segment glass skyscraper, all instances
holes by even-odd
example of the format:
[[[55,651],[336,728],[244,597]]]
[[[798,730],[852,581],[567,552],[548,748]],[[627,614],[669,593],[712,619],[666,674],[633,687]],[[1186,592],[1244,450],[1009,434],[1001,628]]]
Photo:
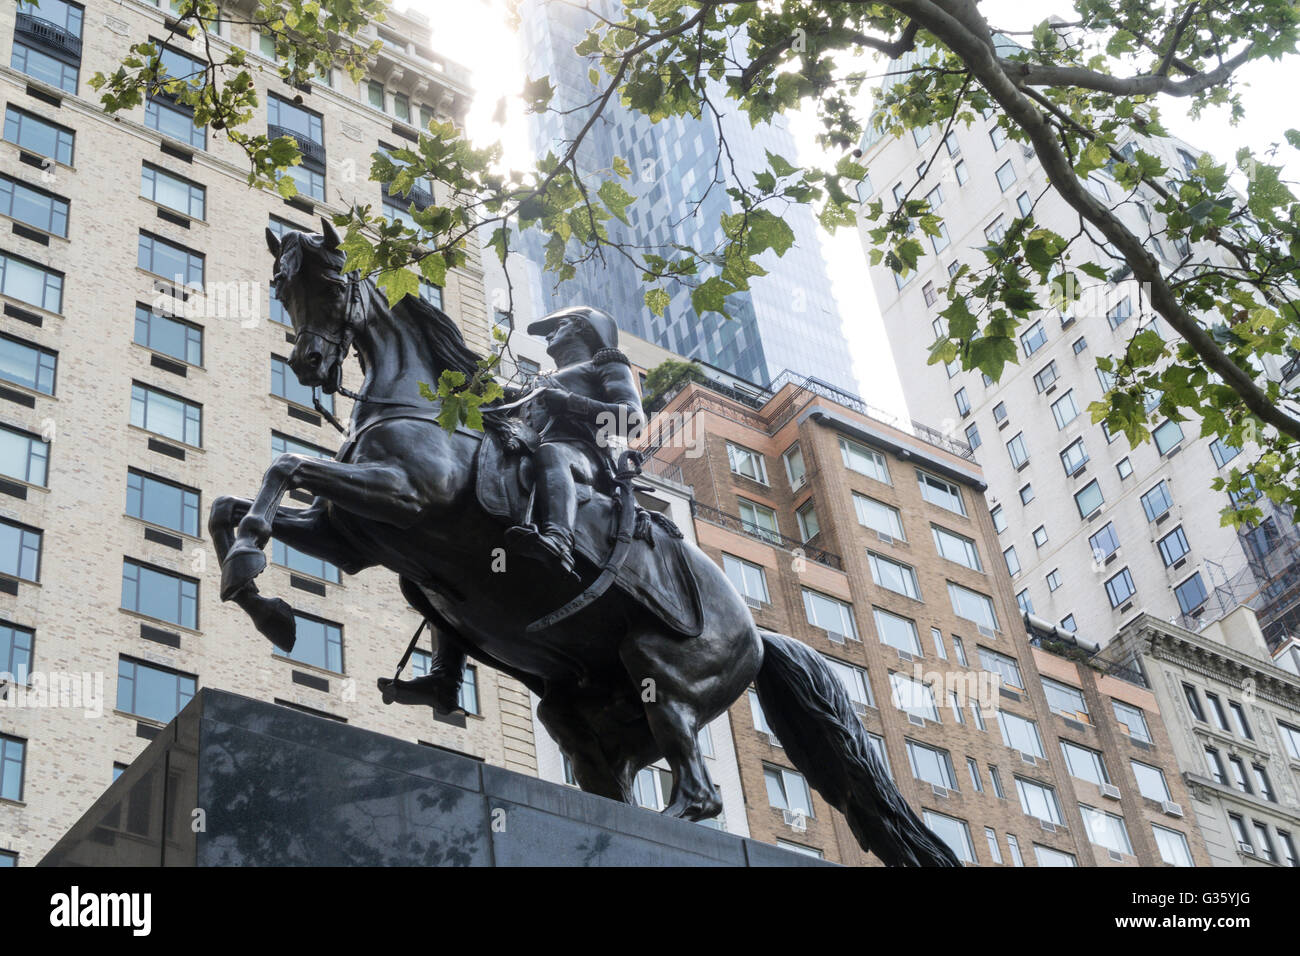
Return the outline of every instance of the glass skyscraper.
[[[813,214],[807,206],[790,206],[784,215],[795,235],[795,245],[779,258],[769,251],[759,261],[769,274],[751,281],[751,290],[728,299],[729,321],[715,313],[697,314],[691,305],[689,286],[679,283],[664,286],[672,298],[663,316],[655,316],[644,303],[640,268],[613,249],[578,265],[576,277],[557,285],[549,273],[542,276],[542,305],[549,310],[580,303],[606,309],[626,330],[680,354],[711,364],[763,385],[787,368],[856,392],[858,386],[817,237]],[[581,146],[576,161],[584,176],[600,176],[620,156],[632,169],[631,181],[621,181],[638,199],[628,209],[630,227],[611,219],[608,226],[612,240],[672,258],[675,244],[706,252],[721,245],[719,218],[733,206],[722,181],[712,186],[720,139],[715,121],[674,118],[656,123],[611,101]],[[550,110],[534,117],[532,137],[536,153],[561,155],[590,114],[583,106],[593,98],[587,60],[573,51],[595,19],[589,12],[566,4],[528,0],[520,10],[525,69],[529,77],[549,76],[555,90]],[[731,159],[723,158],[720,170],[730,163],[746,178],[767,166],[765,150],[796,161],[794,140],[782,124],[766,124],[752,129],[747,116],[733,111],[720,121]],[[524,235],[521,251],[539,266],[544,255],[539,235]],[[596,0],[591,8],[606,18],[618,19],[621,9],[617,0]],[[720,88],[714,102],[728,106]]]

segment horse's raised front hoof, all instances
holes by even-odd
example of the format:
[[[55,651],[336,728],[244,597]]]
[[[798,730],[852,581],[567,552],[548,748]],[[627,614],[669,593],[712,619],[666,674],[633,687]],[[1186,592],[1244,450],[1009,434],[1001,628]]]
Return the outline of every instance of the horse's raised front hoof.
[[[265,569],[267,562],[265,553],[261,549],[248,545],[236,545],[227,554],[222,564],[222,583],[220,597],[223,602],[231,600],[248,585]]]
[[[296,623],[292,607],[281,598],[265,598],[260,596],[246,608],[258,631],[270,640],[277,648],[286,653],[292,652],[296,642]]]

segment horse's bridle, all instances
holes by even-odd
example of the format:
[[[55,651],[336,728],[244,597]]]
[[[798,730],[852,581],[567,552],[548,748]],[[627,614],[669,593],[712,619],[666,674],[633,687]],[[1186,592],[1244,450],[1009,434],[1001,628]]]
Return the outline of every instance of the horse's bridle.
[[[365,307],[362,298],[362,280],[360,272],[353,272],[339,278],[347,284],[348,290],[342,336],[336,339],[320,331],[314,331],[315,335],[336,347],[338,355],[333,372],[332,390],[354,401],[360,401],[360,396],[342,385],[342,368],[351,350],[357,327],[362,319],[361,310]],[[342,434],[347,430],[329,410],[325,409],[321,401],[321,386],[313,386],[312,399],[315,409]]]

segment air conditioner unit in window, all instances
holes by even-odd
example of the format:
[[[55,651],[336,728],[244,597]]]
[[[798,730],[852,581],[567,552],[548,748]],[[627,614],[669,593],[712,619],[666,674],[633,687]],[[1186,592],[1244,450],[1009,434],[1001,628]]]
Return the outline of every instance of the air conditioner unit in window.
[[[935,796],[946,799],[949,794],[948,790],[938,785],[932,785],[932,790]]]
[[[1036,760],[1034,756],[1023,752],[1019,752],[1022,761],[1028,764],[1036,766]]]
[[[806,482],[806,477],[801,477],[790,482],[792,491],[797,491],[803,487]]]
[[[853,701],[852,705],[855,712],[860,715],[866,715],[869,709],[869,705],[863,702]]]
[[[807,820],[806,815],[799,811],[783,810],[783,822],[797,832],[805,832],[807,828]]]
[[[908,714],[908,718],[909,722],[917,726],[924,727],[926,723],[924,718],[918,716],[913,714]]]
[[[1056,833],[1056,825],[1049,821],[1040,819],[1039,821],[1042,829],[1047,832]]]
[[[1240,851],[1246,854],[1254,856],[1255,852],[1252,845],[1244,842],[1238,842],[1238,847]]]
[[[834,643],[840,644],[844,644],[846,639],[844,635],[837,632],[827,630],[826,633],[829,640]]]
[[[895,540],[893,536],[887,533],[877,531],[876,533],[879,540],[884,543],[889,544],[893,544]]]
[[[1177,803],[1172,801],[1162,801],[1161,806],[1162,812],[1171,817],[1183,817],[1183,812],[1181,806]]]
[[[780,748],[783,747],[778,737],[773,733],[767,733],[766,735],[769,742],[772,746]]]
[[[983,636],[990,639],[996,639],[996,634],[994,630],[983,625],[977,625],[978,632]]]
[[[895,648],[900,661],[909,662],[914,661],[914,657],[910,652]]]
[[[748,607],[754,610],[758,610],[762,608],[764,603],[761,599],[747,595],[745,595],[745,601]]]
[[[1118,863],[1122,863],[1124,859],[1123,855],[1116,851],[1112,850],[1108,850],[1109,859],[1113,862]]]
[[[1121,793],[1118,787],[1112,784],[1106,783],[1101,783],[1100,789],[1103,796],[1112,799],[1117,800],[1121,799]]]

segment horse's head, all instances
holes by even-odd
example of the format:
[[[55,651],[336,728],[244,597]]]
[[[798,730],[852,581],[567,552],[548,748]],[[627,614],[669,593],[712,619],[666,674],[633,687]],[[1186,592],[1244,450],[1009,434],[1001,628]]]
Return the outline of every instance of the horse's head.
[[[357,330],[353,325],[360,317],[354,303],[360,295],[359,278],[356,274],[345,276],[341,271],[346,256],[340,249],[340,236],[328,218],[322,217],[322,234],[288,231],[280,238],[268,228],[266,234],[268,247],[276,259],[272,284],[274,294],[284,305],[291,319],[295,333],[295,344],[288,363],[303,386],[319,386],[327,393],[335,392],[341,380],[342,366]]]

